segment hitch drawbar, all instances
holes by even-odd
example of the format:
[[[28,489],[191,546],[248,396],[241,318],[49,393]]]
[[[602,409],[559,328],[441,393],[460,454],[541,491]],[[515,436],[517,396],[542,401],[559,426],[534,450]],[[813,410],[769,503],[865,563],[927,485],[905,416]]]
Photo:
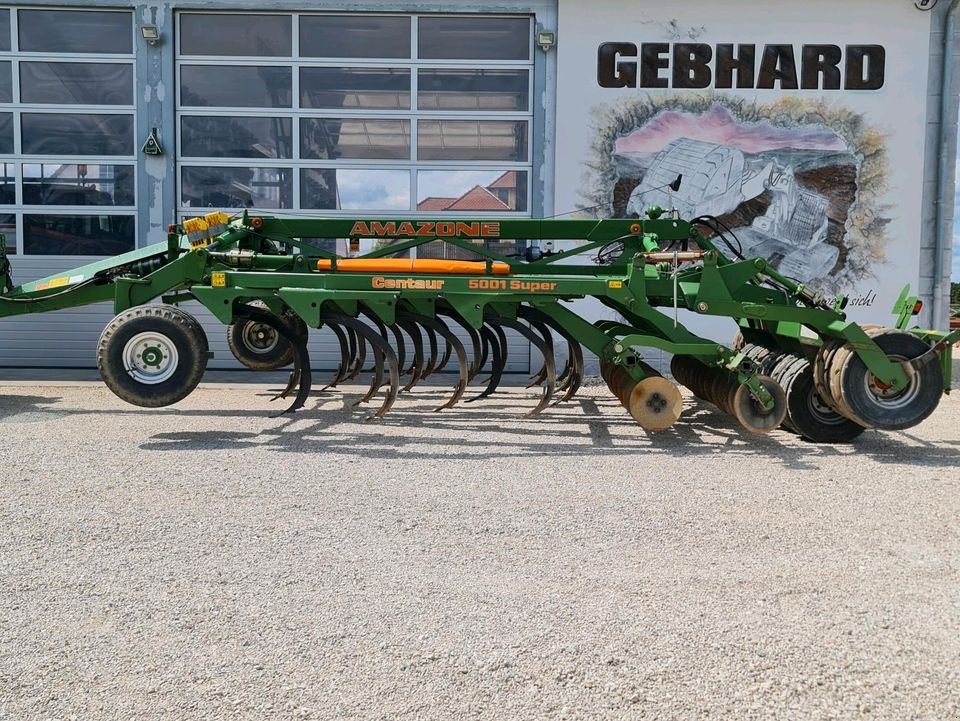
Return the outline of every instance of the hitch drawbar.
[[[528,417],[572,399],[584,380],[586,351],[594,354],[611,393],[641,427],[651,432],[668,430],[684,413],[680,384],[758,435],[780,428],[819,443],[851,442],[869,428],[895,430],[913,427],[933,414],[950,382],[950,346],[960,335],[906,328],[922,306],[904,291],[891,328],[862,327],[847,320],[843,296],[833,301],[772,269],[765,259],[739,257],[717,223],[706,217],[689,222],[652,207],[644,219],[482,219],[404,220],[243,216],[232,219],[220,211],[170,227],[167,241],[78,268],[66,274],[14,287],[4,247],[0,242],[0,317],[113,300],[117,315],[100,336],[97,364],[107,385],[121,398],[145,408],[172,404],[189,395],[202,378],[209,355],[206,333],[197,321],[174,304],[196,299],[227,327],[228,347],[241,364],[258,371],[293,367],[288,384],[277,398],[294,397],[287,413],[307,407],[314,381],[307,345],[311,328],[328,333],[339,349],[339,361],[322,388],[327,391],[369,375],[369,386],[356,406],[380,399],[368,419],[383,418],[401,393],[412,393],[425,378],[453,370],[453,391],[436,412],[495,395],[508,366],[511,333],[527,339],[543,361],[528,385],[542,389]],[[697,335],[678,321],[680,309],[730,323],[738,332],[728,346]],[[351,248],[370,241],[374,251],[346,258],[310,242],[310,238],[346,238]],[[588,321],[568,302],[587,297],[598,299],[620,320]],[[650,348],[674,355],[669,379],[643,360]],[[568,251],[553,252],[554,241],[576,241]]]

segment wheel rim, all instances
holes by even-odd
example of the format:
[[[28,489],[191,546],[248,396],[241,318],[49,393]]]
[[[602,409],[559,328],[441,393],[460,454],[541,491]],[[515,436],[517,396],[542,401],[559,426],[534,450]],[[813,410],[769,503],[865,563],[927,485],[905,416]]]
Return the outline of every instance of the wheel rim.
[[[847,418],[839,414],[834,410],[825,402],[817,391],[811,388],[811,390],[807,397],[807,407],[813,417],[820,423],[827,425],[840,425],[849,420]]]
[[[179,364],[179,356],[176,346],[170,338],[158,332],[144,332],[134,336],[126,343],[123,353],[124,366],[131,377],[139,383],[153,385],[167,381],[176,371]]]
[[[268,354],[276,348],[280,341],[280,337],[276,330],[267,324],[255,322],[249,322],[244,325],[242,333],[242,339],[245,347],[253,353],[261,355]]]
[[[920,383],[917,377],[911,378],[908,387],[899,391],[895,391],[878,382],[875,376],[868,370],[864,375],[864,382],[869,398],[882,407],[894,409],[900,409],[910,406],[914,401],[920,392]],[[902,357],[892,355],[888,357],[891,362],[902,363],[908,360]]]

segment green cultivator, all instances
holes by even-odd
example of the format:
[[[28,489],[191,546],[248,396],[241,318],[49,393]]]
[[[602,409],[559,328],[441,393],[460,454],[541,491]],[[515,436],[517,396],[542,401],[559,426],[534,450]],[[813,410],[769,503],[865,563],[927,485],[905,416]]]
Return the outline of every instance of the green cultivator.
[[[381,397],[370,418],[383,417],[400,394],[455,362],[457,370],[455,389],[443,408],[491,396],[500,384],[509,353],[505,328],[525,336],[544,358],[534,381],[544,389],[532,416],[575,395],[584,376],[583,346],[599,357],[601,374],[613,393],[642,427],[651,431],[669,428],[681,416],[682,400],[678,387],[643,360],[642,348],[671,353],[673,379],[739,421],[749,432],[764,433],[781,426],[817,442],[849,442],[866,428],[907,429],[927,419],[950,386],[950,345],[960,334],[906,329],[921,305],[905,293],[898,304],[896,328],[862,327],[846,320],[844,297],[831,301],[773,270],[765,260],[740,257],[715,218],[682,221],[652,207],[644,220],[393,220],[295,219],[245,215],[232,220],[219,212],[170,228],[168,241],[14,288],[5,254],[0,250],[0,317],[113,300],[117,315],[100,336],[97,363],[106,384],[125,401],[145,407],[165,406],[185,398],[201,380],[210,354],[202,327],[175,304],[196,298],[227,326],[230,350],[245,366],[262,371],[294,366],[283,397],[294,396],[288,412],[305,406],[313,382],[307,344],[308,328],[330,328],[341,348],[341,365],[324,387],[336,387],[372,370],[372,380],[361,404]],[[735,320],[740,331],[729,347],[692,334],[679,320],[680,311]],[[355,258],[341,258],[311,243],[311,238],[377,239],[377,250]],[[410,259],[413,249],[439,240],[478,260]],[[590,323],[567,304],[587,296],[601,301],[619,320]],[[521,257],[499,255],[488,244],[514,238]],[[558,240],[582,241],[575,249],[557,253],[540,248]],[[482,387],[469,390],[486,367],[490,375]],[[555,348],[565,347],[563,368],[557,369]],[[590,253],[597,263],[576,264]]]

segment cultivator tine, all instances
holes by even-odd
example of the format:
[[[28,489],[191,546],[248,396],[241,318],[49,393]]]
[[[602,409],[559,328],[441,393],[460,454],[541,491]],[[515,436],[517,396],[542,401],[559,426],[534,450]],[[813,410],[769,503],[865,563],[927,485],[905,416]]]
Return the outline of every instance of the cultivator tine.
[[[305,340],[301,338],[277,316],[270,312],[245,304],[238,307],[235,314],[238,319],[251,320],[268,326],[274,330],[291,345],[294,351],[294,367],[290,374],[288,383],[285,390],[270,400],[285,398],[297,387],[297,394],[290,406],[279,415],[295,412],[304,406],[309,396],[312,383],[312,375],[309,356]]]
[[[448,317],[464,330],[470,338],[472,349],[473,360],[468,370],[468,384],[475,377],[480,370],[484,362],[483,345],[479,332],[467,323],[463,317],[451,310],[441,310],[438,314]]]
[[[418,315],[412,315],[408,317],[428,330],[432,330],[443,338],[448,348],[456,353],[459,369],[459,379],[452,396],[447,402],[434,410],[438,412],[451,407],[457,404],[465,392],[469,378],[469,372],[466,351],[463,344],[441,320]]]
[[[374,358],[374,377],[367,395],[354,405],[358,405],[372,398],[383,385],[384,369],[384,363],[388,365],[389,381],[389,388],[380,409],[368,416],[367,421],[383,417],[390,409],[394,403],[399,393],[399,367],[397,357],[390,345],[368,325],[355,318],[337,313],[328,313],[325,317],[333,322],[353,330],[361,341],[370,344]]]
[[[328,323],[326,324],[337,337],[340,353],[340,360],[338,368],[330,382],[320,390],[322,392],[335,387],[340,383],[346,374],[348,369],[350,360],[349,345],[346,333],[343,328],[334,323]]]
[[[529,340],[540,352],[544,359],[544,365],[546,372],[544,392],[539,403],[526,417],[534,417],[540,414],[550,402],[556,390],[556,373],[555,360],[552,348],[534,329],[520,322],[505,318],[497,318],[495,323],[513,329]]]
[[[568,348],[567,360],[563,371],[557,379],[558,391],[563,391],[564,395],[553,405],[557,405],[573,398],[582,385],[584,372],[583,350],[580,344],[572,334],[557,323],[553,318],[534,308],[523,306],[519,309],[521,317],[537,322],[549,329],[555,331],[567,342]]]
[[[489,352],[491,363],[491,375],[487,382],[486,388],[480,394],[467,400],[468,404],[488,397],[495,392],[501,380],[506,361],[506,346],[500,344],[499,334],[486,324],[480,328],[479,333],[484,345],[483,362],[485,364]]]
[[[541,334],[545,344],[548,348],[551,354],[555,354],[555,349],[552,334],[547,326],[534,317],[533,313],[527,313],[525,308],[521,306],[520,311],[520,315],[526,319],[532,328]],[[545,361],[537,373],[530,377],[531,381],[525,388],[530,388],[539,385],[546,379],[547,371]]]
[[[436,369],[439,347],[436,331],[428,326],[421,326],[424,330],[428,339],[429,356],[425,365],[421,376],[421,380],[428,378]]]
[[[366,358],[366,344],[364,336],[350,326],[346,328],[349,337],[353,340],[353,345],[351,357],[354,364],[349,371],[343,382],[350,381],[356,379],[362,371]]]
[[[403,375],[411,375],[411,379],[401,390],[401,392],[407,392],[417,385],[422,378],[422,373],[424,358],[422,334],[418,325],[411,321],[409,322],[399,317],[396,322],[399,327],[403,329],[411,339],[413,345],[414,357],[411,368],[403,372]]]

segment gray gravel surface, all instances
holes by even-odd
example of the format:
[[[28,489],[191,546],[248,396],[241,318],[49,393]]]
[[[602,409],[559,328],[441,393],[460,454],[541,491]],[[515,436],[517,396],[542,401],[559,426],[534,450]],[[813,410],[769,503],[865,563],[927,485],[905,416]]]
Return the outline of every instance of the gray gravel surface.
[[[688,398],[685,419],[668,432],[649,437],[600,388],[533,421],[520,416],[535,403],[534,391],[513,390],[489,401],[434,415],[442,389],[428,388],[405,397],[384,422],[364,423],[365,412],[348,405],[360,389],[320,395],[307,413],[271,419],[266,386],[205,386],[175,408],[147,411],[125,405],[98,384],[0,384],[0,719],[693,719],[959,719],[960,707],[960,395],[949,398],[925,425],[906,433],[867,432],[853,447],[816,447],[782,432],[751,438],[711,407]]]

